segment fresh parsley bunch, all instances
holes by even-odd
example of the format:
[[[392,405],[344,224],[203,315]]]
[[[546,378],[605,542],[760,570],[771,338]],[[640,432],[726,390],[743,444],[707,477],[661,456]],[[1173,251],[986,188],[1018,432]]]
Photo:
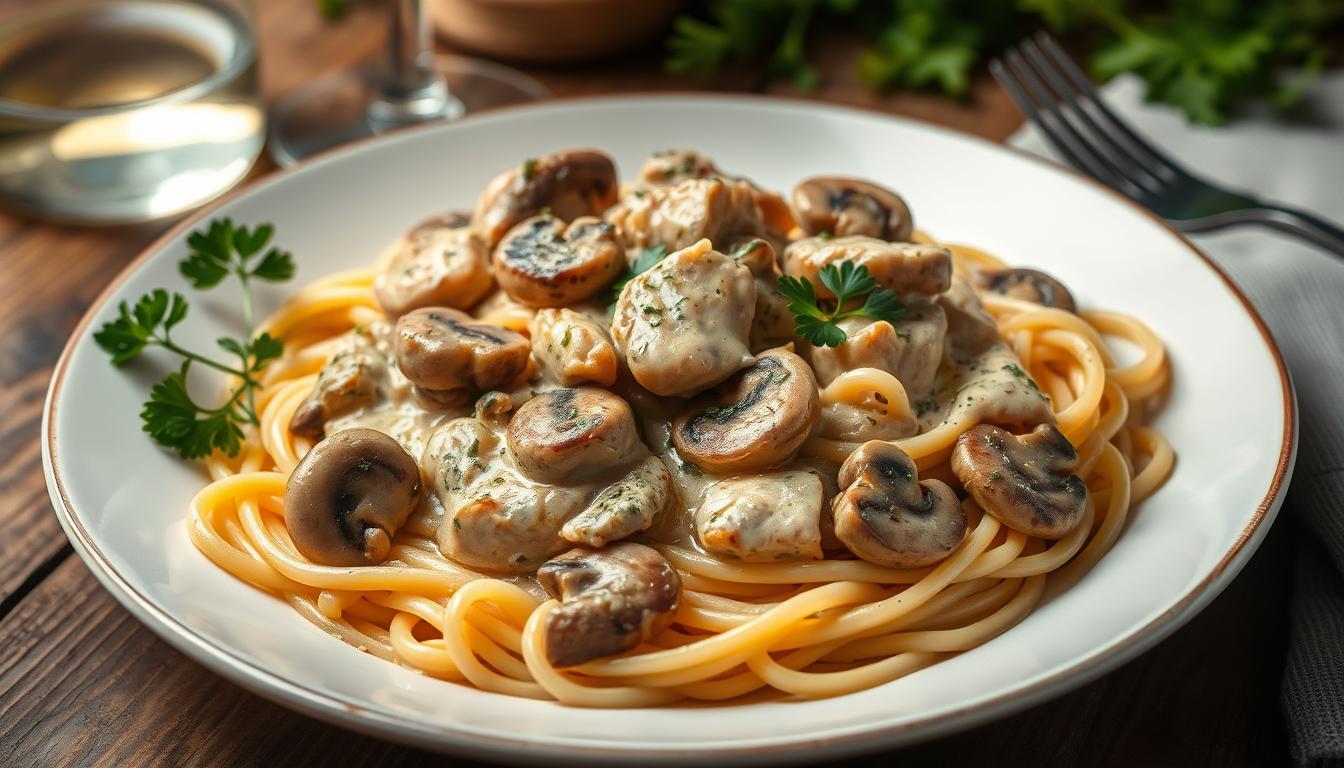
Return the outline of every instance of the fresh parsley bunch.
[[[818,83],[818,74],[806,56],[807,34],[821,24],[849,27],[872,39],[857,61],[857,77],[874,88],[903,87],[935,89],[953,96],[966,92],[972,69],[1043,24],[1056,31],[1077,30],[1084,39],[1100,40],[1090,62],[1095,75],[1104,78],[1132,71],[1147,81],[1149,98],[1179,107],[1192,121],[1220,123],[1233,108],[1249,99],[1268,96],[1281,105],[1291,104],[1327,62],[1326,34],[1344,21],[1344,4],[1336,0],[1168,0],[1159,3],[1134,0],[705,0],[695,14],[680,16],[668,41],[667,67],[670,71],[710,74],[731,61],[768,60],[766,75],[809,89]],[[1295,78],[1280,77],[1288,67],[1301,70]]]
[[[221,361],[184,348],[174,341],[170,332],[187,318],[190,303],[179,293],[156,289],[140,298],[133,306],[122,301],[117,318],[94,333],[95,342],[111,356],[111,362],[118,367],[138,358],[149,346],[162,348],[182,358],[181,367],[154,386],[140,413],[143,430],[162,446],[174,449],[185,459],[203,458],[217,450],[233,457],[239,451],[243,424],[258,424],[254,392],[260,385],[259,375],[268,362],[282,355],[282,342],[266,333],[255,336],[251,281],[282,282],[292,277],[295,269],[291,253],[275,248],[266,248],[275,231],[269,223],[251,229],[233,224],[228,218],[212,220],[206,229],[192,232],[188,239],[191,254],[178,264],[180,272],[198,290],[212,289],[230,275],[238,279],[242,291],[245,334],[242,339],[223,337],[217,340],[218,347],[238,362]],[[193,399],[188,388],[188,374],[194,363],[233,375],[238,380],[223,404],[216,407],[204,407]]]
[[[779,289],[794,316],[796,334],[815,346],[835,347],[845,342],[847,335],[838,323],[845,318],[859,316],[895,323],[904,317],[904,307],[893,292],[885,288],[878,288],[875,280],[865,267],[848,261],[821,267],[819,274],[820,282],[835,295],[834,308],[823,308],[810,281],[790,276],[783,276],[778,279]],[[846,310],[846,306],[863,298],[863,303]]]

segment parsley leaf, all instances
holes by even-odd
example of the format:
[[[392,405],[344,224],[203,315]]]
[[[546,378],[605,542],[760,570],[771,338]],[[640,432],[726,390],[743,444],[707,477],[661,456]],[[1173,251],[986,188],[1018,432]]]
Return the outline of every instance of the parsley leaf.
[[[821,269],[818,276],[822,284],[835,295],[834,309],[823,309],[816,296],[815,289],[810,281],[790,276],[781,276],[778,281],[779,289],[794,317],[795,333],[815,346],[835,347],[845,342],[847,335],[839,326],[840,321],[849,317],[861,316],[893,323],[903,319],[904,307],[894,293],[887,289],[878,287],[876,281],[864,266],[842,261],[835,264],[828,264]],[[844,308],[861,297],[865,300],[858,307],[851,309]]]
[[[667,249],[665,245],[660,244],[653,247],[644,249],[631,265],[627,267],[609,288],[607,296],[609,305],[614,305],[626,284],[636,277],[657,265],[667,254]]]
[[[170,332],[187,317],[189,305],[183,295],[156,288],[132,305],[122,302],[115,318],[93,334],[95,341],[118,367],[139,357],[150,346],[160,347],[182,358],[181,368],[153,386],[140,414],[143,430],[161,445],[177,450],[184,459],[199,459],[218,451],[233,456],[240,450],[243,424],[258,424],[255,401],[261,370],[284,352],[282,342],[266,332],[253,336],[251,278],[272,281],[286,280],[295,272],[292,257],[287,251],[267,247],[275,231],[271,224],[261,224],[254,228],[235,226],[229,219],[215,219],[205,229],[194,231],[188,236],[189,255],[179,265],[180,272],[197,289],[210,289],[232,273],[238,280],[242,289],[245,334],[241,340],[229,337],[217,338],[216,345],[237,360],[237,365],[216,360],[180,346]],[[194,401],[188,389],[188,374],[194,363],[231,375],[235,382],[226,401],[214,409]]]

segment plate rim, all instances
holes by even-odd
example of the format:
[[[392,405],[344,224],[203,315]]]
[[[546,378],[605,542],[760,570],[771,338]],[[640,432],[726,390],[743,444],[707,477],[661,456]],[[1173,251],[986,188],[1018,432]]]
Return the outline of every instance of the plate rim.
[[[1168,222],[1128,198],[1076,170],[1022,149],[920,118],[799,97],[686,91],[639,91],[620,94],[568,96],[483,110],[457,122],[413,127],[335,147],[242,184],[182,219],[142,249],[98,294],[72,330],[55,365],[43,408],[40,443],[44,474],[54,512],[72,546],[102,586],[153,633],[196,662],[253,693],[329,723],[369,735],[436,751],[531,763],[553,756],[560,750],[605,763],[636,758],[651,764],[681,763],[704,758],[730,759],[737,763],[798,762],[825,754],[834,757],[927,740],[1011,714],[1076,689],[1138,656],[1180,628],[1221,593],[1257,549],[1281,507],[1296,458],[1298,439],[1298,408],[1291,374],[1274,336],[1253,304],[1219,265]],[[1275,363],[1283,399],[1283,438],[1270,484],[1247,525],[1209,573],[1185,591],[1175,603],[1111,647],[1093,653],[1022,688],[939,714],[859,732],[750,745],[648,750],[630,746],[597,747],[426,727],[396,719],[290,680],[209,641],[131,585],[96,544],[76,512],[58,466],[55,426],[58,403],[74,349],[120,286],[159,250],[222,206],[335,157],[366,151],[374,142],[453,128],[478,116],[626,102],[633,100],[701,101],[777,105],[876,118],[948,134],[997,150],[1009,152],[1047,169],[1082,181],[1162,227],[1219,278],[1254,324]]]

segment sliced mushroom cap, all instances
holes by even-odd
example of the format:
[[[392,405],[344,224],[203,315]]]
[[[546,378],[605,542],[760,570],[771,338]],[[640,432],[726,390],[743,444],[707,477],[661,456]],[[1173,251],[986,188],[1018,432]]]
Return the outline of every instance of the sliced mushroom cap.
[[[932,479],[918,481],[916,465],[909,455],[892,443],[883,441],[870,441],[851,454],[839,471],[839,485],[845,489],[833,501],[833,516],[836,535],[853,554],[871,563],[894,568],[920,567],[941,561],[953,552],[963,539],[967,526],[966,516],[956,495],[944,482]]]
[[[975,279],[977,287],[998,294],[1076,313],[1076,303],[1070,291],[1058,280],[1045,272],[1024,268],[1012,268],[1010,269],[984,270],[977,273]]]
[[[611,159],[603,153],[592,150],[569,150],[525,161],[522,165],[501,174],[491,181],[478,200],[474,215],[474,225],[492,247],[516,224],[549,208],[553,215],[567,222],[588,215],[597,215],[616,202],[618,185],[615,167]]]
[[[439,306],[467,309],[479,302],[489,291],[493,284],[488,248],[482,238],[459,216],[450,214],[424,222],[412,229],[398,245],[385,270],[375,278],[374,291],[379,304],[388,315],[395,317],[420,307]]]
[[[433,400],[454,403],[469,399],[472,393],[504,388],[513,383],[527,367],[530,348],[528,340],[516,332],[478,321],[460,311],[444,307],[421,308],[402,316],[397,322],[395,344],[398,367],[407,378]]]
[[[510,230],[495,250],[493,260],[496,276],[502,288],[516,300],[533,306],[546,307],[561,306],[580,302],[593,296],[610,284],[626,267],[624,250],[617,238],[613,226],[595,217],[579,217],[568,225],[554,216],[542,215],[526,220]]]
[[[284,494],[285,525],[296,547],[309,560],[331,566],[362,566],[379,564],[387,558],[394,534],[415,507],[421,492],[421,479],[418,465],[392,437],[371,429],[356,428],[339,431],[314,446],[292,472]]]
[[[553,389],[533,397],[517,409],[508,425],[507,436],[510,451],[519,469],[531,479],[548,483],[567,483],[586,479],[627,465],[646,451],[639,438],[633,412],[622,398],[602,388]]]
[[[547,659],[553,666],[567,667],[626,651],[656,636],[669,626],[680,603],[681,583],[676,571],[657,551],[639,544],[623,542],[601,549],[575,548],[543,564],[536,575],[547,592],[562,601],[546,620],[545,633]]]
[[[331,357],[322,368],[313,390],[294,412],[289,425],[290,433],[314,440],[321,440],[327,422],[361,408],[372,405],[388,397],[391,384],[388,360],[364,333],[350,333],[339,341]]]
[[[819,298],[834,298],[834,294],[821,283],[819,275],[822,267],[842,261],[849,261],[866,268],[879,285],[901,295],[913,293],[932,295],[940,294],[950,287],[952,279],[951,253],[944,247],[923,244],[890,242],[866,236],[818,237],[797,239],[785,248],[782,259],[783,270],[787,275],[810,280]]]
[[[672,423],[672,437],[679,455],[706,471],[719,473],[752,470],[780,465],[795,455],[811,431],[819,413],[819,395],[811,368],[798,356],[783,348],[764,352],[756,362],[705,396],[693,401]]]
[[[908,241],[913,233],[913,220],[906,202],[893,191],[874,183],[858,179],[839,177],[815,177],[799,183],[792,192],[792,208],[799,225],[803,230],[812,235],[827,233],[837,236],[860,235],[891,241]]]
[[[988,513],[1013,530],[1050,540],[1063,538],[1078,525],[1084,514],[1087,490],[1081,478],[1071,472],[1079,459],[1073,446],[1054,425],[1042,424],[1026,435],[1016,436],[995,426],[980,424],[960,436],[952,453],[951,467],[971,497]]]

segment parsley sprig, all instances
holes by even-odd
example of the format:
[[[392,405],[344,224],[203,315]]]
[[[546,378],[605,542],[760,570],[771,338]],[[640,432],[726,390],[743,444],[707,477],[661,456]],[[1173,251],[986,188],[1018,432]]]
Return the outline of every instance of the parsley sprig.
[[[182,358],[181,367],[153,386],[140,414],[143,430],[159,444],[176,450],[184,459],[204,458],[217,450],[232,456],[239,452],[243,424],[258,424],[254,392],[260,385],[259,375],[268,362],[282,355],[282,342],[266,333],[255,336],[251,281],[281,282],[293,276],[295,269],[291,253],[274,247],[264,250],[275,232],[270,223],[251,228],[235,226],[228,218],[213,220],[206,229],[192,232],[187,241],[191,251],[178,268],[197,290],[213,288],[231,275],[238,279],[242,292],[245,333],[241,340],[224,336],[215,343],[238,362],[222,362],[181,346],[172,338],[172,331],[186,319],[190,303],[179,293],[156,289],[142,296],[133,306],[122,301],[117,318],[105,324],[94,336],[96,343],[111,356],[111,363],[119,367],[136,359],[149,347],[160,347]],[[188,374],[194,363],[237,377],[226,401],[217,407],[205,407],[193,399],[188,389]]]
[[[893,292],[885,288],[880,288],[864,266],[847,261],[823,266],[819,273],[820,282],[835,295],[834,308],[822,309],[811,281],[783,275],[778,281],[779,288],[794,316],[796,334],[814,345],[835,347],[845,342],[847,335],[839,326],[840,321],[849,317],[862,316],[894,323],[904,318],[904,307]],[[847,305],[862,298],[864,303],[846,310]]]
[[[665,245],[660,244],[653,247],[644,249],[630,266],[616,278],[608,290],[607,298],[609,305],[614,305],[621,293],[625,285],[636,277],[657,265],[667,254],[667,249]]]

